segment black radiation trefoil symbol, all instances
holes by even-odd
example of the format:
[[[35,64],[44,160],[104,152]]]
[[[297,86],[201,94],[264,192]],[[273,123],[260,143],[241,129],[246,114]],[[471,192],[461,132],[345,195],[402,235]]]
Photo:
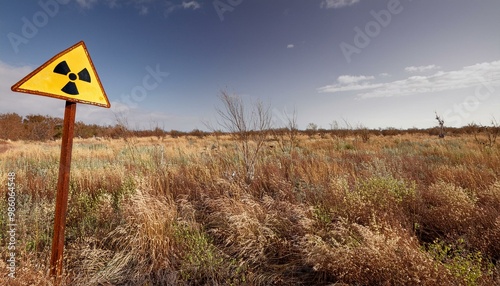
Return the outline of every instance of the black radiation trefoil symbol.
[[[78,76],[77,78],[77,74],[71,72],[71,71],[66,61],[62,61],[54,68],[53,72],[64,75],[67,75],[69,79],[69,82],[60,90],[68,94],[74,95],[78,95],[79,93],[76,85],[74,81],[78,79],[89,83],[91,82],[90,74],[89,74],[87,69],[85,68],[78,72]]]

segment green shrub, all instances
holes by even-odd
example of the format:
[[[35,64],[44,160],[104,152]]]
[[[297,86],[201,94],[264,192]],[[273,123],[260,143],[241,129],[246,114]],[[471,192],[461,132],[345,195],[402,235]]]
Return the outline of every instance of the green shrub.
[[[444,265],[446,269],[448,269],[452,275],[459,279],[463,284],[468,286],[479,285],[479,280],[484,274],[488,275],[492,274],[493,265],[485,262],[481,253],[482,252],[472,252],[466,248],[464,239],[460,239],[454,244],[449,244],[437,239],[434,242],[427,245],[427,252],[436,260]],[[485,269],[483,273],[483,268]]]

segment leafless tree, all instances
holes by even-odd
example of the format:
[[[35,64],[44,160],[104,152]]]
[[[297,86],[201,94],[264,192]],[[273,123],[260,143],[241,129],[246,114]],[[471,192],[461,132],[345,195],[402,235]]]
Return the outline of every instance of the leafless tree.
[[[369,141],[370,137],[370,130],[366,127],[363,124],[359,123],[356,128],[356,135],[360,137],[362,141],[362,142],[366,143]]]
[[[439,116],[438,116],[437,112],[435,112],[436,116],[436,120],[438,121],[439,125],[439,138],[443,138],[445,137],[444,128],[444,120]]]
[[[280,126],[278,129],[274,129],[273,135],[275,140],[277,141],[282,152],[286,152],[291,153],[296,146],[297,148],[298,142],[298,138],[299,132],[297,122],[297,113],[295,108],[292,113],[283,112],[283,116],[282,120],[284,121],[284,125]]]
[[[239,146],[245,171],[245,182],[250,183],[254,176],[255,165],[267,136],[271,128],[272,116],[271,117],[270,107],[259,100],[253,103],[248,111],[243,99],[236,95],[232,95],[225,91],[221,91],[219,98],[222,103],[222,107],[216,107],[216,111],[218,116],[217,123],[219,126],[229,132],[239,142]]]
[[[314,138],[314,134],[315,136],[318,132],[318,125],[312,122],[308,124],[306,128],[306,132],[310,138]]]
[[[493,118],[491,122],[491,126],[485,126],[474,124],[469,124],[469,127],[475,130],[474,135],[475,140],[480,146],[489,147],[493,147],[500,132],[500,126],[494,117]]]

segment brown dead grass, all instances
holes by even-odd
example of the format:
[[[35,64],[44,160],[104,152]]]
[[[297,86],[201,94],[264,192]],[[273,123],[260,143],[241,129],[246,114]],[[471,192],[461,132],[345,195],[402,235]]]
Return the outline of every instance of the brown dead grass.
[[[433,285],[500,285],[499,255],[500,251],[500,148],[479,148],[472,137],[452,137],[441,140],[418,135],[372,136],[367,143],[357,138],[328,137],[312,139],[300,135],[297,147],[284,153],[269,140],[257,163],[253,181],[249,184],[235,143],[226,136],[199,138],[128,138],[124,140],[75,139],[70,189],[70,204],[67,220],[64,283],[70,285]],[[3,184],[9,171],[16,171],[19,225],[18,277],[9,281],[3,264],[0,283],[12,285],[50,285],[51,279],[47,275],[59,150],[56,143],[31,143],[15,141],[0,156],[0,175]],[[2,255],[6,256],[5,237],[6,199],[0,202],[3,219],[0,223]]]

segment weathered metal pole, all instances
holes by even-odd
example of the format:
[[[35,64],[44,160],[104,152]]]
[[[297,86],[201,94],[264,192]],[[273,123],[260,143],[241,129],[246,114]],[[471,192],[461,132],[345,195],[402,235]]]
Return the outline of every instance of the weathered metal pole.
[[[72,152],[72,148],[74,133],[74,125],[76,113],[76,107],[77,103],[68,101],[66,101],[63,126],[61,150],[56,202],[55,210],[54,227],[50,265],[50,275],[55,277],[57,282],[62,274],[64,241],[65,239],[64,235],[68,203],[70,172]]]

